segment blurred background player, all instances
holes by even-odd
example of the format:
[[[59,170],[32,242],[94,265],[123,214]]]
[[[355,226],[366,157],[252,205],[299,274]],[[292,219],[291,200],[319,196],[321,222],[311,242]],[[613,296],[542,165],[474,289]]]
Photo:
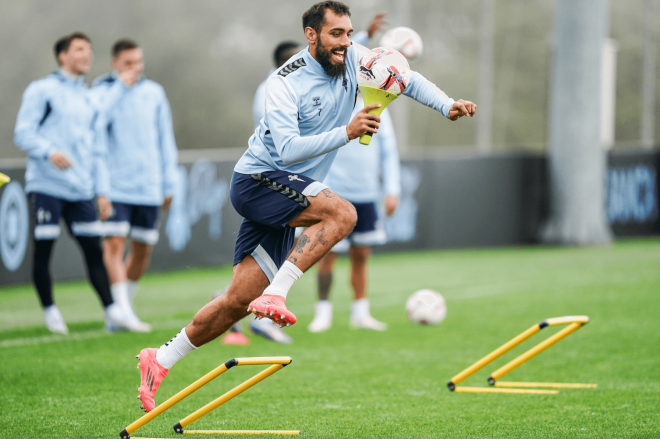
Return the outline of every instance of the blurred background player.
[[[252,332],[265,338],[281,343],[291,343],[292,339],[284,330],[267,319],[260,320],[250,317],[249,327]],[[290,41],[286,41],[279,44],[274,50],[273,57],[275,68],[270,70],[269,75],[275,70],[283,66],[285,62],[298,53],[301,48],[298,43]],[[257,128],[265,114],[266,98],[266,79],[258,87],[255,93],[253,104],[253,111],[254,127]],[[362,31],[358,32],[352,36],[351,40],[356,43],[362,45],[366,45],[371,37],[380,30],[384,23],[383,19],[386,13],[378,13],[370,23],[366,31]],[[243,333],[242,324],[238,322],[232,326],[229,332],[223,339],[223,343],[243,345],[250,342]],[[222,294],[225,290],[221,290],[214,293],[213,298],[217,297]]]
[[[351,282],[353,293],[350,322],[352,327],[382,331],[388,328],[386,324],[378,321],[371,316],[367,296],[367,264],[371,251],[371,246],[384,244],[387,240],[382,219],[379,215],[382,193],[386,194],[383,201],[386,216],[392,215],[397,207],[400,193],[400,167],[395,132],[387,107],[381,115],[379,132],[373,136],[369,146],[361,145],[358,138],[353,140],[339,151],[324,183],[333,189],[337,194],[353,204],[356,209],[358,220],[352,233],[337,244],[318,262],[318,301],[315,306],[315,316],[308,328],[311,332],[320,332],[330,328],[332,320],[332,304],[329,299],[333,275],[333,266],[338,254],[348,252],[351,263]],[[353,115],[365,107],[361,95],[357,100]]]
[[[356,138],[339,151],[324,183],[355,206],[358,216],[358,221],[353,231],[348,237],[341,241],[318,262],[318,301],[315,306],[315,316],[308,328],[310,332],[320,332],[329,329],[332,323],[332,304],[329,299],[333,276],[333,267],[338,254],[348,252],[351,263],[351,284],[353,291],[353,301],[351,308],[350,325],[355,328],[368,329],[381,331],[387,328],[386,324],[378,321],[371,316],[367,292],[367,263],[371,253],[371,246],[384,244],[387,240],[382,219],[378,215],[383,210],[387,216],[391,216],[397,208],[401,191],[400,178],[400,168],[395,129],[387,107],[381,115],[379,133],[373,136],[369,147],[362,146]],[[398,27],[389,32],[381,39],[380,46],[393,48],[406,55],[411,52],[405,50],[413,38],[419,39],[419,35],[410,28]],[[354,114],[365,106],[360,95],[356,103]],[[419,50],[415,52],[413,57],[421,55],[421,38],[418,45]],[[359,32],[352,40],[359,44]],[[380,209],[382,193],[384,198]]]
[[[62,217],[84,254],[88,277],[105,309],[106,326],[140,331],[141,327],[138,321],[125,313],[121,306],[113,302],[101,248],[102,225],[98,218],[94,198],[96,198],[101,220],[107,219],[111,215],[112,206],[107,196],[109,190],[103,147],[99,143],[97,128],[105,113],[121,95],[125,89],[124,84],[135,80],[129,71],[102,97],[92,93],[85,82],[84,76],[90,68],[93,56],[89,37],[82,33],[74,33],[58,40],[53,48],[60,68],[44,78],[32,82],[24,92],[14,131],[14,143],[28,154],[25,180],[32,211],[34,245],[33,264],[33,281],[43,307],[46,326],[53,332],[67,334],[68,329],[60,312],[53,300],[49,263],[54,243],[60,233],[59,221]]]
[[[159,207],[165,209],[169,207],[177,180],[177,149],[173,131],[170,106],[162,86],[143,76],[143,52],[136,42],[122,38],[114,44],[112,50],[111,72],[96,79],[93,89],[101,94],[110,93],[122,72],[129,71],[138,79],[122,96],[109,113],[103,131],[107,147],[107,161],[110,180],[109,197],[113,205],[113,210],[104,227],[106,237],[103,245],[103,255],[110,279],[113,299],[122,304],[130,315],[135,316],[132,305],[138,286],[138,282],[149,266],[152,250],[159,237],[157,226]],[[124,263],[125,241],[130,235],[131,241],[130,251]],[[148,324],[140,322],[144,331],[151,330]]]

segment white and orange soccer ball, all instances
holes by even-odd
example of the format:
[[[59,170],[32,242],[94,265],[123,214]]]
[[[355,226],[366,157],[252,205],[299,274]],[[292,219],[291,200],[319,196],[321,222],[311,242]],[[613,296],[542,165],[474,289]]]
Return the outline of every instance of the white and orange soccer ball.
[[[447,310],[445,301],[442,295],[434,291],[427,289],[423,289],[417,291],[410,296],[406,303],[406,310],[409,318],[412,322],[420,324],[427,324],[432,325],[440,323],[445,319]]]
[[[387,91],[395,95],[401,94],[409,84],[411,73],[410,68],[406,59],[402,54],[395,50],[385,47],[379,47],[372,50],[366,54],[361,59],[357,78],[359,86],[363,86]]]
[[[402,54],[408,59],[413,59],[422,55],[423,49],[423,43],[421,38],[417,32],[410,28],[402,26],[393,28],[386,32],[382,37],[379,44],[384,47],[389,47],[399,51]]]

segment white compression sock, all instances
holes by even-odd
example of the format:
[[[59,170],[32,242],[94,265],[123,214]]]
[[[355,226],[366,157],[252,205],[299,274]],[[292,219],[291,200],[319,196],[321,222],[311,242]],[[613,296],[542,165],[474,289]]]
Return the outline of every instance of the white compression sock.
[[[197,348],[190,341],[185,331],[185,327],[177,335],[158,349],[156,353],[156,360],[164,368],[169,369],[179,360]]]
[[[130,303],[132,304],[137,291],[139,287],[138,283],[139,282],[128,279],[126,282],[129,302]]]
[[[294,283],[303,275],[302,271],[289,261],[285,261],[281,268],[279,269],[270,285],[264,290],[263,295],[278,295],[283,297],[286,299],[288,292]]]

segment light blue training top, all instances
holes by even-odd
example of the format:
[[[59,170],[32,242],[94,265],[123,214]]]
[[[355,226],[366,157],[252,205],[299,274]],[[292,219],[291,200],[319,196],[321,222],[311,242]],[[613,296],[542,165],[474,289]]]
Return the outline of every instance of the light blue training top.
[[[71,201],[89,200],[98,195],[107,195],[109,191],[109,182],[102,143],[98,140],[98,133],[106,114],[127,88],[118,80],[106,95],[101,96],[88,88],[83,77],[75,77],[59,70],[43,78],[32,82],[24,92],[15,127],[13,140],[17,147],[28,154],[25,179],[27,192],[37,192]],[[58,150],[65,154],[72,163],[71,167],[62,171],[49,161],[50,154]]]
[[[143,77],[128,89],[109,112],[101,137],[107,149],[107,161],[110,178],[110,189],[108,194],[111,201],[139,205],[161,205],[165,196],[174,194],[178,178],[177,163],[178,153],[173,130],[170,106],[163,87],[154,81]],[[93,89],[102,94],[112,93],[115,83],[119,80],[116,72],[100,76],[93,83]]]
[[[399,196],[401,191],[400,184],[400,166],[396,138],[392,121],[387,107],[381,115],[378,133],[374,134],[369,145],[363,145],[359,143],[359,139],[353,139],[346,145],[338,150],[337,154],[324,183],[340,196],[352,202],[362,203],[371,202],[377,203],[383,194],[388,195]],[[364,107],[364,102],[360,96],[353,112],[353,116]]]
[[[278,170],[304,175],[319,182],[324,180],[336,155],[336,150],[349,142],[346,126],[350,121],[357,94],[357,72],[362,55],[368,52],[367,48],[352,43],[347,50],[346,59],[347,68],[345,77],[329,78],[319,63],[312,57],[307,47],[270,75],[266,84],[266,114],[249,140],[248,149],[237,163],[235,171],[244,175]],[[418,73],[413,72],[404,94],[440,112],[446,117],[454,101]]]

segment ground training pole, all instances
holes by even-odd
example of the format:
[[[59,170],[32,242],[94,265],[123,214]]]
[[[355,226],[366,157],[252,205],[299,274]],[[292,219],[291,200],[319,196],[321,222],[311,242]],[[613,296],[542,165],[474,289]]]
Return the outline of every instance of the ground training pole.
[[[176,424],[175,427],[183,422],[188,421],[183,426],[187,425],[211,411],[284,367],[292,362],[291,357],[248,357],[244,358],[233,358],[229,360],[193,383],[164,402],[151,411],[128,426],[120,432],[120,438],[129,439],[131,434],[185,398],[234,366],[257,365],[263,365],[268,364],[273,365],[211,403]],[[201,434],[262,434],[266,433],[246,433],[257,430],[237,430],[214,433],[207,431]],[[279,433],[274,433],[278,430],[267,431],[271,434],[300,434],[299,430],[294,432],[283,431]],[[176,433],[193,434],[202,432],[187,431],[183,433],[182,429]],[[221,403],[205,411],[208,407],[225,398]]]
[[[547,319],[535,325],[489,354],[452,378],[447,384],[450,390],[462,393],[511,393],[554,394],[559,392],[555,390],[517,389],[512,387],[586,388],[594,388],[596,384],[560,383],[534,383],[500,382],[495,381],[572,333],[589,322],[588,316],[566,316]],[[544,328],[550,326],[559,326],[562,325],[570,325],[537,345],[499,369],[489,376],[488,383],[498,388],[468,387],[459,387],[458,384],[537,333]]]

